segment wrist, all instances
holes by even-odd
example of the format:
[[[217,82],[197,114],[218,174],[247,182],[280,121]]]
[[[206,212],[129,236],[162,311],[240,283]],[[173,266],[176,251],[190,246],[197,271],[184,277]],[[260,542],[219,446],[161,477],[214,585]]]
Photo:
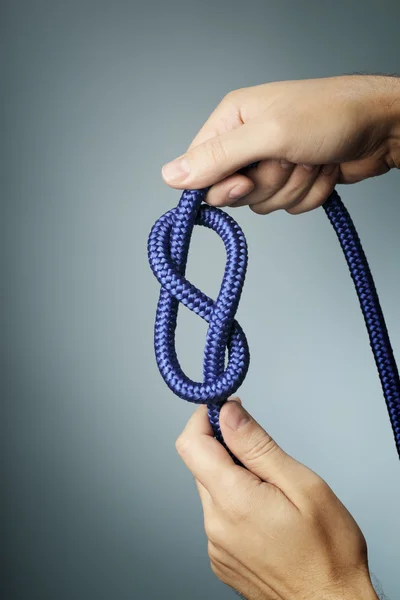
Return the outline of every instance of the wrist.
[[[341,580],[341,583],[337,582],[328,588],[318,594],[315,600],[379,600],[373,586],[368,572],[365,572],[361,575],[359,574],[348,579]]]
[[[389,169],[400,168],[400,77],[385,75],[364,75],[358,78],[361,85],[361,101],[370,116],[370,122],[373,133],[384,155],[383,157]]]
[[[359,597],[360,600],[379,600],[378,596],[369,578],[368,580],[365,584],[365,586],[361,591],[360,595],[359,596],[355,596],[354,600]]]
[[[387,124],[387,137],[388,165],[392,168],[400,169],[400,77],[383,77],[384,81],[383,89],[382,102],[383,107],[385,124]]]
[[[348,590],[343,589],[338,592],[338,597],[332,595],[332,600],[379,600],[379,599],[375,591],[369,576],[360,581],[354,584]]]

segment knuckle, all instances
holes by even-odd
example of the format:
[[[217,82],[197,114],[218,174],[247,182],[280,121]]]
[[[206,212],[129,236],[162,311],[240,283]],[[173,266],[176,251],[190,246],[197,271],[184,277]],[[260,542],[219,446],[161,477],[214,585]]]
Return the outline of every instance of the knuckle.
[[[273,137],[269,138],[275,140],[276,150],[279,150],[280,154],[288,160],[291,160],[287,156],[288,149],[291,147],[289,142],[291,137],[289,133],[287,118],[276,115],[268,119],[266,126],[268,130],[268,135]]]
[[[206,153],[211,159],[214,164],[219,164],[224,162],[227,158],[227,153],[225,148],[220,138],[218,137],[213,138],[205,143],[205,149]]]
[[[332,500],[333,496],[332,490],[324,479],[316,474],[312,474],[309,480],[303,484],[302,489],[303,495],[308,505],[312,507],[311,513],[314,514],[320,506],[325,506],[327,502]]]
[[[208,539],[212,544],[216,544],[224,539],[224,529],[221,525],[220,520],[215,518],[209,518],[205,520],[205,532]]]
[[[236,94],[236,90],[234,89],[235,90],[231,90],[224,95],[222,102],[226,103],[231,101],[235,98]]]
[[[221,532],[223,540],[228,539],[230,531],[229,527],[234,523],[235,527],[239,523],[247,523],[251,521],[253,517],[252,507],[256,506],[257,502],[257,496],[259,481],[255,479],[248,481],[241,481],[227,493],[224,496],[223,501],[220,505],[221,510],[227,519],[225,527]]]
[[[175,446],[176,450],[181,456],[187,452],[188,445],[188,441],[182,434],[176,439]]]
[[[243,90],[245,88],[237,88],[239,89],[234,89],[227,92],[223,98],[222,102],[225,103],[233,103],[235,104],[239,96]]]
[[[256,214],[261,215],[262,215],[266,214],[268,209],[267,210],[266,202],[260,202],[260,203],[249,205],[250,210]]]
[[[225,511],[227,516],[230,521],[235,523],[235,524],[247,522],[250,518],[248,506],[242,501],[233,494],[227,498],[226,501]]]
[[[293,216],[300,214],[304,211],[303,210],[300,206],[299,208],[296,204],[296,206],[289,208],[287,208],[285,209],[287,213]]]
[[[295,201],[290,203],[290,207],[289,205],[285,210],[288,214],[292,215],[296,215],[301,214],[306,211],[305,210],[303,204],[301,200],[299,201],[295,200]]]
[[[259,435],[253,442],[247,450],[246,455],[246,462],[256,462],[265,457],[277,454],[281,451],[280,450],[273,438],[263,432],[263,435]]]
[[[312,489],[314,494],[319,498],[326,498],[326,496],[330,496],[332,495],[332,491],[330,487],[325,480],[321,477],[317,476],[314,481],[312,485]]]

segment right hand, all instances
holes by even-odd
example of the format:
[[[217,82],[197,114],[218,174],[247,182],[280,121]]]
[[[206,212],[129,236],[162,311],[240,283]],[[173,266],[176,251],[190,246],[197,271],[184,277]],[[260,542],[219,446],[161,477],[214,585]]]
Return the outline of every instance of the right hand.
[[[176,443],[179,454],[195,478],[203,508],[205,526],[212,569],[219,579],[239,592],[248,600],[378,600],[370,578],[366,540],[356,521],[325,481],[313,471],[284,451],[241,405],[233,398],[222,407],[220,417],[221,430],[226,444],[244,467],[236,465],[225,448],[215,439],[207,414],[207,407],[201,406],[194,413]]]
[[[387,76],[373,76],[350,75],[327,78],[274,82],[230,92],[222,101],[193,140],[187,152],[172,163],[177,167],[186,167],[188,172],[180,172],[181,177],[173,178],[165,165],[162,176],[167,184],[176,189],[197,189],[211,186],[205,201],[214,206],[249,206],[255,213],[266,214],[281,208],[293,214],[309,211],[323,204],[337,183],[354,183],[400,167],[400,79]],[[255,161],[260,161],[257,167],[241,175],[237,171]],[[303,164],[313,166],[311,172]]]

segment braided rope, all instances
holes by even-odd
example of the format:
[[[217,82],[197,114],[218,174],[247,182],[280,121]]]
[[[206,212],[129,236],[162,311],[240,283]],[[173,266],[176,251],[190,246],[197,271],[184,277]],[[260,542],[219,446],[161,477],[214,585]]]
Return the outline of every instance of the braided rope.
[[[243,382],[248,370],[250,358],[246,337],[240,325],[235,319],[247,268],[247,244],[241,228],[228,214],[219,209],[202,204],[208,189],[200,190],[185,190],[182,194],[178,206],[160,217],[152,228],[148,241],[148,255],[151,268],[161,286],[155,321],[154,345],[157,364],[164,381],[176,395],[190,402],[207,405],[209,419],[215,436],[225,447],[237,463],[241,464],[226,447],[220,428],[219,417],[221,407]],[[344,253],[356,289],[368,332],[394,434],[396,446],[400,457],[400,380],[381,307],[366,257],[350,216],[335,190],[324,204],[324,209],[335,230]],[[224,275],[218,296],[215,302],[185,278],[185,271],[191,237],[194,225],[201,225],[213,230],[220,236],[225,246],[227,258]],[[175,334],[179,302],[204,319],[208,324],[203,363],[203,382],[195,382],[188,378],[182,370],[175,349]],[[226,362],[226,348],[229,352]]]
[[[371,346],[378,372],[393,431],[396,447],[400,458],[400,382],[399,375],[384,317],[374,282],[365,253],[351,217],[335,189],[323,206],[323,207],[336,233],[347,263],[351,276],[353,280],[367,329]]]

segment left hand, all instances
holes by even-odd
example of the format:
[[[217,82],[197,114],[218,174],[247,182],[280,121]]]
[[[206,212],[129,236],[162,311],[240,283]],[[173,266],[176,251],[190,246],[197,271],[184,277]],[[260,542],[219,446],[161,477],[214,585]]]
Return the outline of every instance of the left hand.
[[[249,206],[255,214],[265,215],[282,208],[294,216],[315,209],[326,201],[337,183],[351,184],[380,175],[400,166],[400,78],[387,76],[344,75],[335,77],[271,82],[232,91],[225,96],[196,135],[185,154],[164,166],[162,171],[164,180],[169,186],[178,189],[197,189],[211,186],[204,200],[212,206]],[[258,167],[242,172],[238,171],[258,160]]]
[[[217,577],[250,600],[377,600],[369,575],[366,540],[356,522],[325,481],[315,473],[286,453],[261,427],[237,401],[229,401],[221,408],[220,425],[226,444],[246,468],[236,465],[224,447],[214,438],[205,406],[199,406],[176,442],[177,450],[195,478],[203,507],[205,528],[208,539],[208,550],[212,568]]]

